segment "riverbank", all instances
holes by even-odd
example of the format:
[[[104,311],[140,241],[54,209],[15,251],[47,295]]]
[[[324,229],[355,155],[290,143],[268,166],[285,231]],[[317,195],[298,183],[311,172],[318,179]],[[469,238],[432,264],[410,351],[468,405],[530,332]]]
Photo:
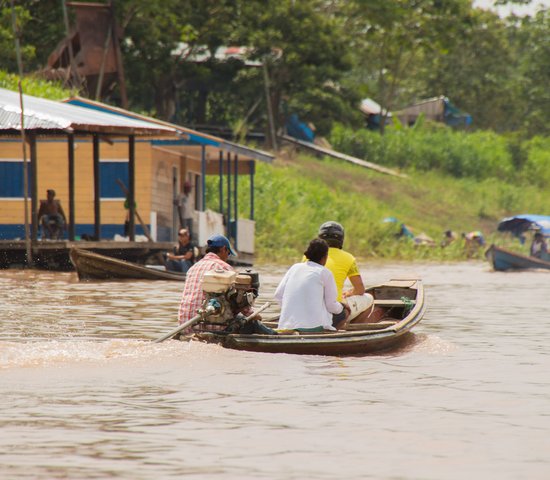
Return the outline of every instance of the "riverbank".
[[[343,224],[346,230],[345,248],[351,251],[360,259],[459,261],[470,258],[483,259],[484,248],[468,252],[461,238],[446,248],[441,248],[440,243],[446,230],[452,230],[458,234],[475,230],[481,231],[488,243],[495,242],[501,245],[517,245],[516,241],[496,231],[498,222],[504,217],[521,213],[545,213],[550,211],[550,201],[544,191],[533,186],[515,185],[492,178],[481,180],[466,178],[459,179],[434,172],[419,172],[412,170],[403,170],[407,178],[384,175],[365,168],[328,158],[321,159],[284,150],[272,165],[258,164],[255,182],[256,200],[256,249],[258,263],[287,263],[301,257],[306,244],[316,236],[319,225],[328,220],[335,220]],[[434,240],[435,246],[416,245],[411,239],[395,238],[400,224],[384,222],[386,217],[393,217],[404,223],[416,235],[425,234]],[[241,188],[244,197],[248,189]]]

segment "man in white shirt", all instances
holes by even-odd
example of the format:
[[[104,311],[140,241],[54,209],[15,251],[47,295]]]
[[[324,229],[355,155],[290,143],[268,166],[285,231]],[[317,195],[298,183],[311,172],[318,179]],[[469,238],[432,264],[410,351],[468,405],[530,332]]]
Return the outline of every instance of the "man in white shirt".
[[[337,290],[333,274],[324,266],[328,257],[328,244],[323,240],[318,238],[311,241],[305,254],[307,261],[295,264],[287,272],[276,289],[274,296],[281,305],[281,311],[278,328],[282,330],[292,330],[311,331],[334,330],[345,325],[346,319],[349,314],[349,307],[337,301]],[[333,326],[333,314],[337,314],[337,321]]]

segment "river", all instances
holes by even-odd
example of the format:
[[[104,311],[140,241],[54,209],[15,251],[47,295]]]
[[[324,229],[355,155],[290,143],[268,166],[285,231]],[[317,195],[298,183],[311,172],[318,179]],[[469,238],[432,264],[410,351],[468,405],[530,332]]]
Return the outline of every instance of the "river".
[[[428,309],[408,346],[391,353],[346,358],[238,352],[211,345],[173,341],[154,344],[149,341],[175,328],[181,285],[176,282],[79,282],[74,273],[9,270],[0,271],[1,312],[0,323],[0,478],[5,479],[342,479],[550,479],[550,273],[543,271],[512,273],[491,272],[487,263],[470,262],[454,264],[365,264],[360,267],[366,285],[405,275],[423,278]],[[285,269],[258,267],[262,284],[260,303],[270,298]]]

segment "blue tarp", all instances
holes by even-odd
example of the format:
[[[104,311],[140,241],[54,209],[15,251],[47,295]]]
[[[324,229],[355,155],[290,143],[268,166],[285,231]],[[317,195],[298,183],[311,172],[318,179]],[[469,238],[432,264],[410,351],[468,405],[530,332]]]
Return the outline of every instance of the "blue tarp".
[[[310,142],[310,143],[314,141],[315,135],[309,126],[300,120],[297,114],[293,113],[288,119],[286,125],[287,134],[292,137],[305,141]]]
[[[472,123],[472,119],[471,115],[461,112],[457,107],[453,105],[446,96],[444,99],[444,117],[446,125],[455,126],[470,126]]]
[[[497,229],[502,232],[510,232],[514,235],[520,237],[526,230],[537,230],[546,236],[550,236],[550,216],[529,214],[523,214],[505,218],[499,222]]]

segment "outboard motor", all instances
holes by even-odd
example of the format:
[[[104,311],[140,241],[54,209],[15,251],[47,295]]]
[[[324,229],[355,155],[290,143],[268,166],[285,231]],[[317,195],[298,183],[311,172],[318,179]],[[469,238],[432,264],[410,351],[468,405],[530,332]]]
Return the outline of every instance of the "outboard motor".
[[[240,312],[247,307],[252,307],[258,294],[259,284],[259,279],[258,274],[248,270],[244,272],[238,272],[213,269],[204,274],[203,279],[202,287],[206,297],[203,306],[202,311],[215,312],[208,315],[208,323],[219,324],[229,324],[237,315]]]

